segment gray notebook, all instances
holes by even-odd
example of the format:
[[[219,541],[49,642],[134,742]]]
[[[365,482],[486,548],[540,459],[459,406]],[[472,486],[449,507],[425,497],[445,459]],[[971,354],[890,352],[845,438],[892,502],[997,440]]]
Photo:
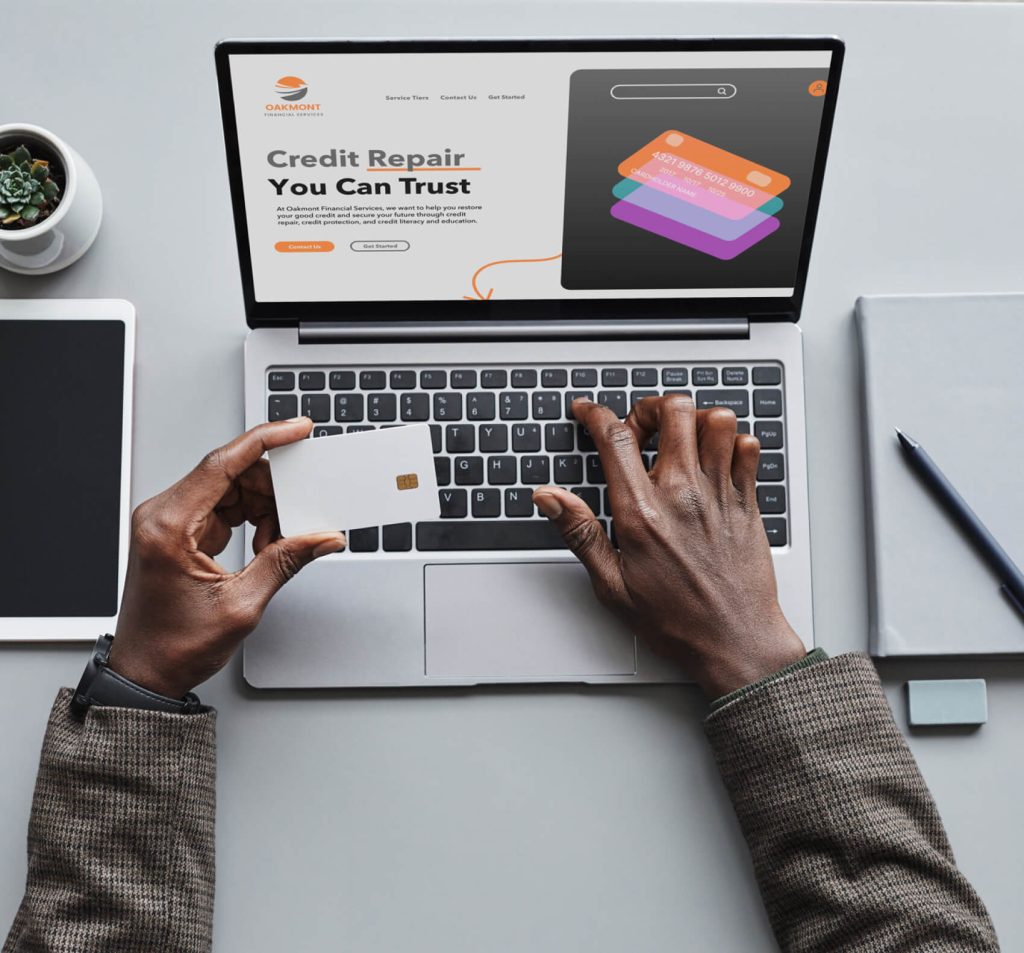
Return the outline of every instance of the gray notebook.
[[[1024,294],[864,297],[857,300],[856,316],[863,368],[863,410],[871,615],[871,651],[880,656],[1024,653],[1024,620],[999,591],[1000,581],[903,460],[893,430],[897,426],[919,441],[1018,565],[1024,563]]]

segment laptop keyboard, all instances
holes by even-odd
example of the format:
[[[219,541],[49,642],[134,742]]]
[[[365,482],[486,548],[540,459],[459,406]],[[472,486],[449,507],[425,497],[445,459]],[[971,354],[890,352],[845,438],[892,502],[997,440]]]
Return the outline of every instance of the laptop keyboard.
[[[610,407],[620,418],[642,397],[676,393],[690,393],[699,408],[724,406],[736,411],[739,432],[757,434],[762,446],[757,485],[758,504],[771,546],[785,546],[788,540],[782,368],[777,364],[706,364],[557,366],[272,368],[267,371],[267,420],[274,421],[304,415],[315,421],[311,438],[419,423],[430,424],[442,517],[436,521],[347,530],[349,553],[531,550],[564,549],[556,527],[537,513],[531,499],[534,487],[547,483],[563,486],[585,499],[614,540],[614,522],[600,460],[589,433],[571,417],[571,401],[582,395]],[[657,456],[657,435],[641,454],[648,470]]]

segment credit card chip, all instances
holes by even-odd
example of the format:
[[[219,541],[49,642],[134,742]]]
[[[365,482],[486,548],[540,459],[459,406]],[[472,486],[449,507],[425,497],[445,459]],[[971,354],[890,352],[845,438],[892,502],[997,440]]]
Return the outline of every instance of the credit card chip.
[[[398,490],[409,490],[418,488],[419,484],[418,477],[414,472],[409,474],[401,474],[396,476],[396,481]]]

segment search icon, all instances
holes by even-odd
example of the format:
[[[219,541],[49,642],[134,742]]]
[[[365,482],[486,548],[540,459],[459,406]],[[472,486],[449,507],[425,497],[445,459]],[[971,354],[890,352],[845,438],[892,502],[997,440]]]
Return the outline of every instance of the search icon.
[[[717,91],[718,96],[723,96],[727,95],[727,91],[725,87],[719,87]]]

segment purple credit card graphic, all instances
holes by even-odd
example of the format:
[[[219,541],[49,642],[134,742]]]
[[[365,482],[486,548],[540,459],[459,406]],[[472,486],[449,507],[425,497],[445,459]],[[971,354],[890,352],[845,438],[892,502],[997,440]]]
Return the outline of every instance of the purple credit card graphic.
[[[628,202],[619,200],[609,211],[614,218],[722,260],[731,260],[777,230],[780,224],[778,219],[769,216],[732,241],[721,239],[707,233]]]

